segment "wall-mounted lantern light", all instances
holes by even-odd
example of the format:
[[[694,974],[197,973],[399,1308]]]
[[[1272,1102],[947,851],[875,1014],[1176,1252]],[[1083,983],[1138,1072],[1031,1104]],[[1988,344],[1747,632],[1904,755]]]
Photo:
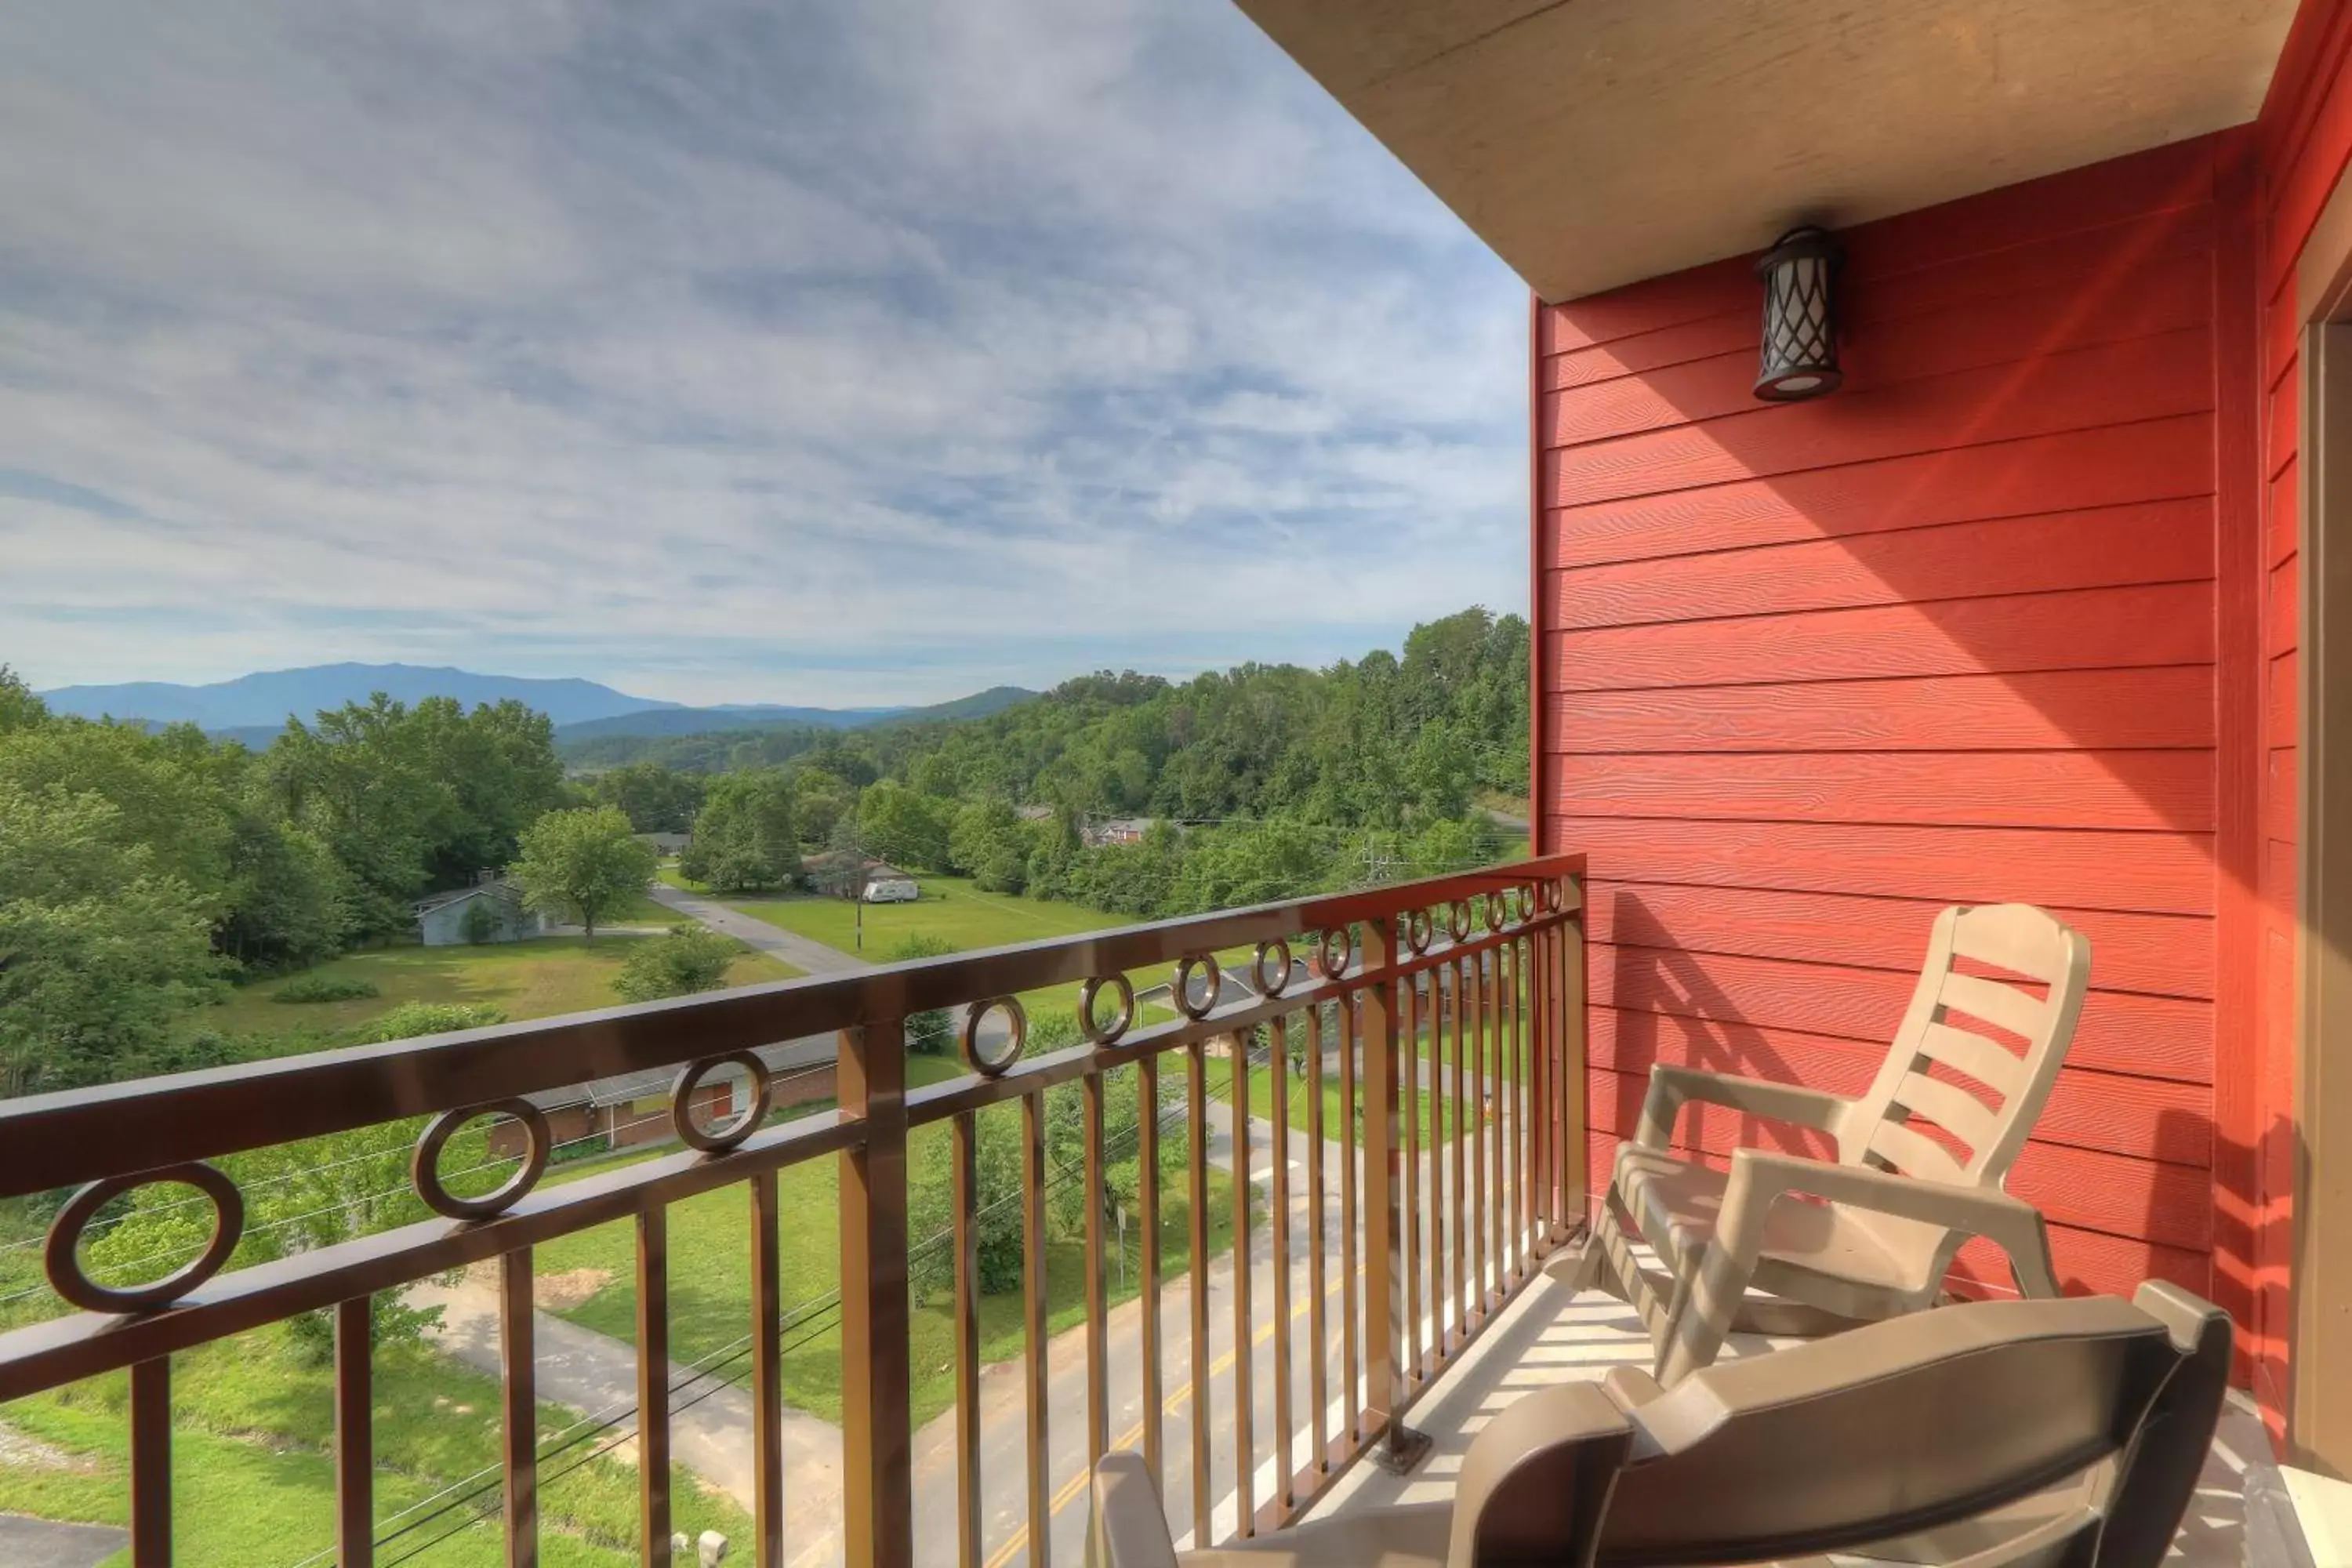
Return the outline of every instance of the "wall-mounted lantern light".
[[[1837,358],[1834,289],[1843,253],[1834,237],[1822,228],[1807,226],[1790,230],[1759,260],[1755,271],[1766,289],[1760,369],[1753,392],[1759,400],[1797,401],[1823,395],[1837,389],[1843,379]]]

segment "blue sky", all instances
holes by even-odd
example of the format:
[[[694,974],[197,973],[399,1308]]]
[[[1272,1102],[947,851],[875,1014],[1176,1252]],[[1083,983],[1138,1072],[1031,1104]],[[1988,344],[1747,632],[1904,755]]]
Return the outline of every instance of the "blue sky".
[[[256,669],[353,658],[590,678],[675,700],[917,701],[1113,666],[1180,674],[1252,658],[1319,662],[1397,640],[1413,621],[1475,603],[1525,609],[1525,289],[1243,16],[1222,0],[873,0],[572,4],[541,1],[74,3],[0,13],[0,655],[39,686],[140,679],[209,681]]]

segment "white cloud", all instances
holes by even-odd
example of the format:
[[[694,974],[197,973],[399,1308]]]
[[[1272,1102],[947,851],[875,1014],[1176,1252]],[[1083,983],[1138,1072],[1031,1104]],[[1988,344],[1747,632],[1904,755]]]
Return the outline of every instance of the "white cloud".
[[[909,700],[1112,664],[1188,669],[1242,657],[1331,658],[1470,602],[1524,605],[1524,292],[1461,227],[1232,8],[1181,0],[998,0],[817,5],[124,5],[89,0],[0,15],[0,654],[43,684],[141,678],[199,679],[331,658],[403,658],[599,679],[680,700]]]

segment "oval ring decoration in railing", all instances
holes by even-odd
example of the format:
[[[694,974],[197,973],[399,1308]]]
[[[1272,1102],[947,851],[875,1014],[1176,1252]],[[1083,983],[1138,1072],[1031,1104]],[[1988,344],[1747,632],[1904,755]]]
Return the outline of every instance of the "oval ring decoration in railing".
[[[1417,907],[1407,913],[1403,920],[1403,932],[1407,946],[1414,954],[1423,954],[1428,951],[1434,935],[1434,922],[1427,908]]]
[[[1276,938],[1258,942],[1253,960],[1253,980],[1261,995],[1269,999],[1279,998],[1288,987],[1293,963],[1292,951],[1286,939]],[[1278,958],[1278,966],[1273,978],[1268,977],[1268,958]]]
[[[1469,939],[1474,923],[1474,916],[1468,900],[1458,899],[1453,901],[1449,910],[1448,931],[1453,941],[1458,944]]]
[[[1504,896],[1500,891],[1489,890],[1483,897],[1483,921],[1488,933],[1499,932],[1507,919],[1507,909]]]
[[[1117,1042],[1133,1024],[1137,1005],[1133,984],[1124,973],[1090,977],[1083,984],[1078,1006],[1078,1022],[1083,1037],[1093,1045],[1105,1046]],[[1112,1021],[1106,1025],[1097,1021],[1095,1004],[1106,986],[1117,992],[1120,1008]]]
[[[1171,1000],[1184,1016],[1196,1021],[1204,1018],[1215,1008],[1222,993],[1222,972],[1213,953],[1185,954],[1177,963],[1171,982]],[[1196,1007],[1191,994],[1191,980],[1195,969],[1204,972],[1206,982],[1202,997]]]
[[[226,1264],[242,1237],[245,1214],[242,1194],[226,1175],[209,1164],[191,1163],[95,1181],[78,1190],[54,1217],[45,1246],[43,1265],[53,1291],[69,1304],[92,1312],[137,1313],[167,1306],[204,1283]],[[215,1232],[197,1258],[165,1276],[140,1286],[109,1287],[90,1279],[82,1268],[79,1247],[84,1229],[108,1202],[131,1190],[158,1183],[186,1184],[209,1199],[215,1211]]]
[[[697,1150],[718,1154],[733,1149],[756,1131],[770,1109],[772,1091],[772,1077],[765,1064],[751,1051],[736,1051],[701,1058],[682,1068],[672,1084],[671,1118],[679,1141]],[[751,1084],[751,1104],[726,1121],[707,1130],[695,1121],[692,1096],[710,1073],[729,1064],[743,1068]]]
[[[1316,955],[1317,966],[1321,976],[1327,980],[1342,976],[1353,958],[1352,927],[1343,924],[1326,929],[1318,939]]]
[[[420,1198],[436,1213],[457,1220],[485,1219],[503,1212],[530,1190],[544,1172],[552,1144],[547,1119],[537,1107],[521,1099],[505,1099],[442,1112],[430,1122],[417,1142],[411,1162],[412,1181]],[[528,1146],[523,1163],[514,1175],[491,1192],[469,1198],[449,1193],[443,1184],[437,1163],[449,1139],[467,1122],[479,1116],[505,1114],[522,1127]]]
[[[964,1061],[976,1074],[992,1079],[1000,1077],[1017,1062],[1025,1045],[1027,1022],[1025,1009],[1016,996],[1005,995],[969,1005],[961,1036],[961,1049]],[[982,1051],[980,1037],[982,1024],[989,1012],[1003,1010],[1007,1023],[1006,1045],[993,1055]]]

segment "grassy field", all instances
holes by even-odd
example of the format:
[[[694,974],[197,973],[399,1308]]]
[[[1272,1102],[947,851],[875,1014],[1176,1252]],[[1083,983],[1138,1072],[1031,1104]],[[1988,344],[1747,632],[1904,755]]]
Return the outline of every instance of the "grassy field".
[[[835,1304],[839,1280],[837,1159],[824,1156],[779,1173],[781,1279],[787,1315],[781,1364],[784,1398],[794,1406],[835,1421],[841,1415],[841,1338]],[[669,1209],[669,1293],[673,1357],[682,1362],[710,1361],[740,1377],[751,1323],[748,1192],[739,1184],[684,1201]],[[542,1273],[589,1269],[604,1278],[603,1287],[560,1315],[617,1339],[633,1340],[635,1297],[633,1226],[619,1223],[576,1234],[536,1248],[535,1262]],[[911,1405],[918,1426],[952,1405],[953,1350],[951,1305],[938,1300],[913,1307],[910,1323]],[[1083,1320],[1084,1252],[1079,1242],[1055,1240],[1047,1245],[1049,1329],[1055,1333]],[[981,1354],[984,1363],[1017,1356],[1024,1342],[1018,1292],[982,1297]],[[1162,1218],[1163,1273],[1173,1278],[1188,1267],[1188,1211],[1181,1176],[1164,1186]],[[1212,1247],[1223,1248],[1231,1240],[1230,1179],[1212,1171]],[[919,1163],[929,1147],[950,1136],[945,1126],[916,1131],[909,1157]],[[957,1075],[953,1066],[916,1060],[909,1082]],[[1133,1297],[1133,1261],[1123,1277],[1115,1269],[1109,1298],[1114,1304]],[[1010,1106],[988,1114],[1018,1114]]]
[[[275,1002],[272,995],[290,976],[263,981],[237,989],[224,1003],[197,1016],[203,1024],[232,1033],[280,1034],[352,1031],[403,1002],[490,1003],[516,1020],[616,1005],[611,982],[638,936],[596,937],[553,937],[510,943],[432,947],[403,946],[351,953],[303,972],[307,975],[366,981],[378,986],[378,996],[341,1002],[292,1005]],[[748,951],[736,959],[728,974],[730,985],[793,977],[800,972],[772,956]]]
[[[174,1358],[173,1560],[184,1568],[321,1568],[332,1560],[334,1508],[331,1369],[309,1358],[279,1324]],[[380,1347],[373,1360],[377,1539],[415,1524],[378,1558],[388,1562],[484,1513],[431,1550],[431,1568],[493,1568],[505,1561],[495,1479],[500,1461],[498,1384],[415,1344]],[[127,1524],[127,1376],[118,1373],[0,1406],[0,1422],[46,1447],[45,1462],[0,1465],[0,1511],[114,1525]],[[614,1434],[591,1434],[569,1410],[542,1405],[540,1414],[541,1560],[550,1568],[627,1568],[638,1561],[636,1473],[631,1454],[593,1457]],[[731,1501],[674,1468],[671,1489],[678,1529],[716,1529],[741,1542],[751,1522]],[[427,1512],[488,1482],[460,1509],[425,1523]],[[107,1560],[106,1568],[129,1563],[127,1552]]]

